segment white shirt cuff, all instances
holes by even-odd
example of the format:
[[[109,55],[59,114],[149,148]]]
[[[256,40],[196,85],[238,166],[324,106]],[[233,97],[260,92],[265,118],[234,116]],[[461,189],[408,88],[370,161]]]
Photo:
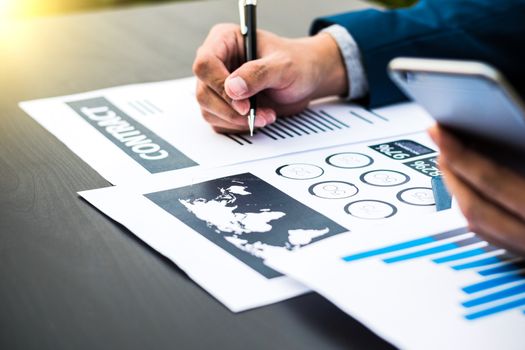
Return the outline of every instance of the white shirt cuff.
[[[325,32],[331,35],[337,43],[342,56],[345,63],[347,76],[349,85],[347,99],[357,99],[365,96],[368,91],[368,84],[361,58],[361,54],[356,42],[348,31],[342,26],[335,24],[323,29],[322,32]]]

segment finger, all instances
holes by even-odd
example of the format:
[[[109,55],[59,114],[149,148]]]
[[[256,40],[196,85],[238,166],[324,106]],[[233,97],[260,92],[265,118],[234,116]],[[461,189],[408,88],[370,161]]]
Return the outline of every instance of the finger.
[[[248,130],[248,124],[246,119],[244,116],[244,125],[238,125],[229,123],[223,119],[212,113],[201,108],[201,113],[206,122],[210,124],[214,129],[228,130],[230,132],[244,132]]]
[[[233,100],[231,103],[232,107],[240,114],[243,115],[247,115],[249,112],[250,107],[250,103],[248,99],[243,99],[245,100]]]
[[[229,76],[225,82],[225,90],[228,96],[234,100],[242,100],[254,95],[263,90],[269,88],[278,89],[283,88],[292,83],[288,81],[287,76],[292,62],[286,58],[278,57],[272,55],[248,62],[242,65]]]
[[[266,118],[268,124],[273,123],[276,118],[291,116],[296,114],[304,110],[308,106],[309,102],[307,99],[289,104],[277,103],[273,97],[266,92],[257,95],[257,106],[263,106],[257,108],[257,116],[259,116],[259,110],[267,110],[271,111],[269,117],[271,118]]]
[[[468,221],[471,230],[475,232],[498,245],[521,254],[525,254],[525,222],[509,212],[495,205],[478,194],[449,168],[447,163],[442,162],[441,167],[447,187],[453,192],[464,215]]]
[[[258,107],[256,108],[256,112],[255,127],[259,128],[271,124],[275,122],[277,118],[277,115],[274,108],[270,107]],[[241,118],[244,118],[246,121],[247,115],[240,114]],[[248,102],[248,106],[247,111],[249,111],[250,106]],[[222,116],[220,115],[216,113],[219,117]],[[236,102],[235,100],[234,103]],[[213,112],[215,111],[210,111]]]
[[[221,61],[225,62],[227,67],[230,67],[233,63],[237,64],[244,61],[244,44],[242,35],[238,24],[228,23],[221,23],[213,26],[202,45],[200,48],[211,53],[214,53]]]
[[[434,124],[434,125],[430,127],[427,131],[428,131],[428,134],[434,142],[434,143],[438,144],[438,140],[439,134],[438,136],[439,130],[439,126],[436,124]]]
[[[234,110],[212,90],[203,84],[200,84],[197,89],[196,97],[202,109],[232,125],[247,127],[247,117],[239,114]],[[263,127],[276,121],[276,112],[272,109],[267,107],[257,108],[256,114],[255,125],[257,127]]]
[[[203,83],[199,83],[197,89],[196,97],[202,109],[221,119],[228,124],[246,127],[246,117],[239,114],[219,96],[218,96],[216,92]]]
[[[255,128],[261,128],[272,123],[276,120],[275,112],[273,110],[266,108],[262,108],[257,110],[257,115],[255,121]],[[232,133],[247,132],[247,129],[245,128],[239,131],[239,130],[226,129],[219,127],[214,127],[212,126],[215,131],[221,133]],[[246,119],[246,123],[247,121],[249,119]]]
[[[262,127],[266,125],[271,124],[275,122],[277,118],[276,105],[273,101],[264,94],[260,94],[257,98],[256,119],[256,127]],[[258,124],[258,119],[263,119],[265,123]]]
[[[210,31],[202,45],[197,51],[196,57],[193,66],[193,72],[198,78],[213,89],[220,96],[230,103],[232,99],[224,92],[224,82],[227,76],[231,73],[231,69],[238,66],[244,59],[243,41],[240,33],[239,26],[235,24],[224,23],[215,25]]]
[[[271,124],[275,122],[277,118],[275,111],[271,108],[267,107],[261,107],[256,110],[256,115],[255,126],[258,127],[263,127],[267,125]]]
[[[227,102],[231,103],[232,99],[225,92],[224,85],[225,79],[229,76],[230,72],[227,69],[222,61],[218,57],[211,53],[198,51],[196,58],[193,65],[193,72],[201,82],[208,86],[213,90]]]
[[[451,170],[459,176],[471,186],[484,196],[504,207],[525,220],[525,178],[510,170],[494,162],[465,146],[447,131],[440,127],[434,134],[442,155],[442,159],[447,163]]]
[[[212,128],[216,133],[223,134],[247,134],[248,130],[240,130],[224,128],[220,127],[212,126]]]

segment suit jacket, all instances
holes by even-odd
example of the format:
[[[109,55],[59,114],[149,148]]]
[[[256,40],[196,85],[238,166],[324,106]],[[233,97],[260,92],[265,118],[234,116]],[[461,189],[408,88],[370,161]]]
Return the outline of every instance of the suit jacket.
[[[525,0],[423,0],[409,8],[385,11],[372,9],[335,15],[315,20],[311,28],[311,34],[315,34],[322,29],[333,24],[338,24],[346,28],[353,37],[359,47],[369,86],[368,104],[374,107],[401,101],[406,99],[389,78],[386,71],[387,64],[392,59],[399,56],[477,60],[487,62],[500,70],[521,95],[525,96]]]

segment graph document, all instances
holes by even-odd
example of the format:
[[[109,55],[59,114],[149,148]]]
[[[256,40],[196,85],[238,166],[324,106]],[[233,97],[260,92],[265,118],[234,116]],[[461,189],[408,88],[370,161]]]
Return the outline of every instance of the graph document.
[[[302,112],[286,118],[281,118],[273,124],[257,130],[254,137],[238,134],[216,134],[204,120],[194,94],[196,83],[194,77],[171,81],[123,86],[67,96],[24,102],[20,103],[20,107],[61,141],[112,184],[130,183],[153,174],[164,172],[184,172],[193,167],[213,167],[238,163],[320,148],[425,130],[431,123],[431,118],[421,109],[413,104],[407,104],[385,111],[381,110],[373,111],[352,104],[329,101],[313,104]],[[396,114],[396,108],[403,110]]]
[[[188,78],[164,82],[132,85],[21,103],[22,108],[114,186],[80,193],[83,198],[179,266],[191,278],[232,311],[238,312],[284,300],[314,290],[397,346],[412,349],[522,349],[525,342],[525,261],[470,232],[456,206],[446,213],[437,213],[430,180],[440,175],[437,149],[425,132],[433,120],[415,104],[405,103],[374,110],[335,100],[316,101],[303,111],[256,130],[254,136],[214,133],[202,117],[194,95],[196,79]]]
[[[401,348],[420,349],[522,349],[525,342],[525,260],[485,241],[467,229],[465,221],[457,212],[451,211],[423,218],[414,218],[411,224],[381,226],[366,232],[339,235],[285,256],[271,258],[267,260],[268,265],[295,278],[326,297],[343,310],[360,320],[377,333]]]
[[[282,300],[309,291],[306,287],[264,264],[265,260],[302,249],[307,246],[349,231],[356,232],[384,222],[404,221],[435,214],[435,202],[430,184],[432,177],[441,174],[435,163],[437,155],[436,148],[425,133],[416,133],[309,151],[202,171],[196,167],[193,172],[177,173],[160,173],[129,186],[123,185],[80,193],[80,195],[107,215],[127,227],[140,238],[172,260],[192,278],[233,311],[240,311]]]

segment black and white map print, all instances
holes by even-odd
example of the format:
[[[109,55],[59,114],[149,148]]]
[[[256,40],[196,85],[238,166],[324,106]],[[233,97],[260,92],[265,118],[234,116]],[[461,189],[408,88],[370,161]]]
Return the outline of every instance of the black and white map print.
[[[159,206],[199,233],[267,278],[277,277],[282,275],[263,264],[263,260],[281,252],[294,250],[319,240],[344,232],[348,230],[321,214],[291,197],[249,172],[237,175],[216,179],[183,187],[144,195]]]

